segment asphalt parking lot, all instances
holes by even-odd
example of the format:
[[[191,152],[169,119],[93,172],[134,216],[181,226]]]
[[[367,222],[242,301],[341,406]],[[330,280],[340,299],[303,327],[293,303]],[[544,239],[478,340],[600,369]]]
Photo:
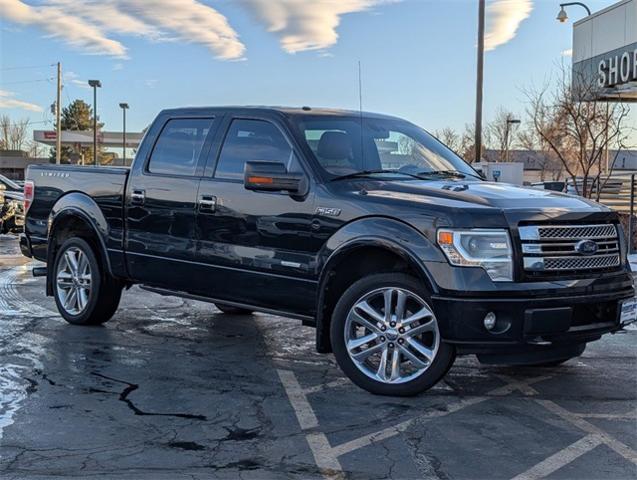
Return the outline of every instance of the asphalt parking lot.
[[[103,327],[73,327],[58,317],[52,299],[44,297],[43,279],[30,277],[31,263],[19,255],[15,237],[0,237],[0,478],[7,479],[66,477],[134,479],[229,478],[306,478],[569,479],[637,479],[637,330],[609,336],[589,347],[583,356],[557,368],[513,368],[481,366],[473,357],[459,359],[444,381],[422,396],[405,399],[373,396],[351,384],[339,371],[332,356],[314,353],[313,331],[293,320],[264,315],[234,317],[220,313],[213,305],[170,297],[163,297],[134,288],[126,293],[117,316]]]

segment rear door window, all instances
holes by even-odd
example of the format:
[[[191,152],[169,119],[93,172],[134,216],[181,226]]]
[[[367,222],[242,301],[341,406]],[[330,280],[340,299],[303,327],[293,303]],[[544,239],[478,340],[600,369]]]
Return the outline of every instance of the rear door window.
[[[212,126],[213,118],[198,119],[171,119],[165,124],[152,152],[148,167],[149,173],[185,176],[195,176],[199,159],[205,140]]]

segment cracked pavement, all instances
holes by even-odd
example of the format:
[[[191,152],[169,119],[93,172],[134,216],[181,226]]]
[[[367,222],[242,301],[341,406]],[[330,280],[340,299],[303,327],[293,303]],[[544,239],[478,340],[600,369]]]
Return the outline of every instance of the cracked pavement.
[[[220,313],[212,304],[157,295],[134,288],[125,293],[116,317],[102,327],[79,327],[66,324],[56,313],[53,300],[44,296],[44,279],[31,277],[32,263],[19,255],[15,237],[3,236],[0,240],[0,479],[72,478],[164,479],[209,478],[405,478],[480,479],[484,478],[627,479],[637,478],[637,330],[610,336],[589,346],[583,356],[556,368],[517,368],[481,366],[474,357],[459,358],[444,381],[427,393],[414,398],[375,397],[354,386],[339,371],[332,356],[314,353],[314,331],[297,321],[267,315],[231,316]]]

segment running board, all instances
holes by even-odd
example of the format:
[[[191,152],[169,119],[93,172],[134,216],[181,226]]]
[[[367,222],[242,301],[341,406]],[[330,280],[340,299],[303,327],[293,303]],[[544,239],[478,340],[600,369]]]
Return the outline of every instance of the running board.
[[[305,326],[316,326],[315,317],[261,307],[243,303],[217,299],[189,293],[144,285],[139,285],[141,289],[164,296],[173,296],[195,300],[210,303],[218,303],[230,306],[273,315],[297,319],[302,321]]]

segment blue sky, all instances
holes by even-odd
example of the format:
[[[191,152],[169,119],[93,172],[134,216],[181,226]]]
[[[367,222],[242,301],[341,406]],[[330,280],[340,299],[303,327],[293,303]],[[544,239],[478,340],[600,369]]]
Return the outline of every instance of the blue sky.
[[[448,126],[460,130],[474,118],[477,0],[228,0],[222,1],[156,0],[134,9],[135,1],[48,0],[44,1],[0,0],[0,114],[9,114],[13,119],[30,118],[35,129],[51,128],[53,117],[48,110],[55,97],[55,68],[46,66],[61,60],[64,73],[63,105],[78,97],[92,104],[92,92],[84,85],[89,78],[101,79],[103,87],[98,93],[98,112],[108,131],[121,129],[120,101],[129,103],[128,130],[142,130],[162,108],[190,105],[259,104],[358,108],[358,60],[362,63],[363,101],[365,110],[396,114],[433,131]],[[489,121],[501,106],[523,116],[526,87],[541,84],[555,74],[560,63],[572,61],[563,52],[571,48],[572,23],[560,24],[555,20],[559,2],[544,0],[487,1],[491,50],[485,56],[484,121]],[[588,4],[594,12],[615,2],[604,0],[588,0]],[[568,13],[575,21],[583,16],[584,11],[572,6]]]

